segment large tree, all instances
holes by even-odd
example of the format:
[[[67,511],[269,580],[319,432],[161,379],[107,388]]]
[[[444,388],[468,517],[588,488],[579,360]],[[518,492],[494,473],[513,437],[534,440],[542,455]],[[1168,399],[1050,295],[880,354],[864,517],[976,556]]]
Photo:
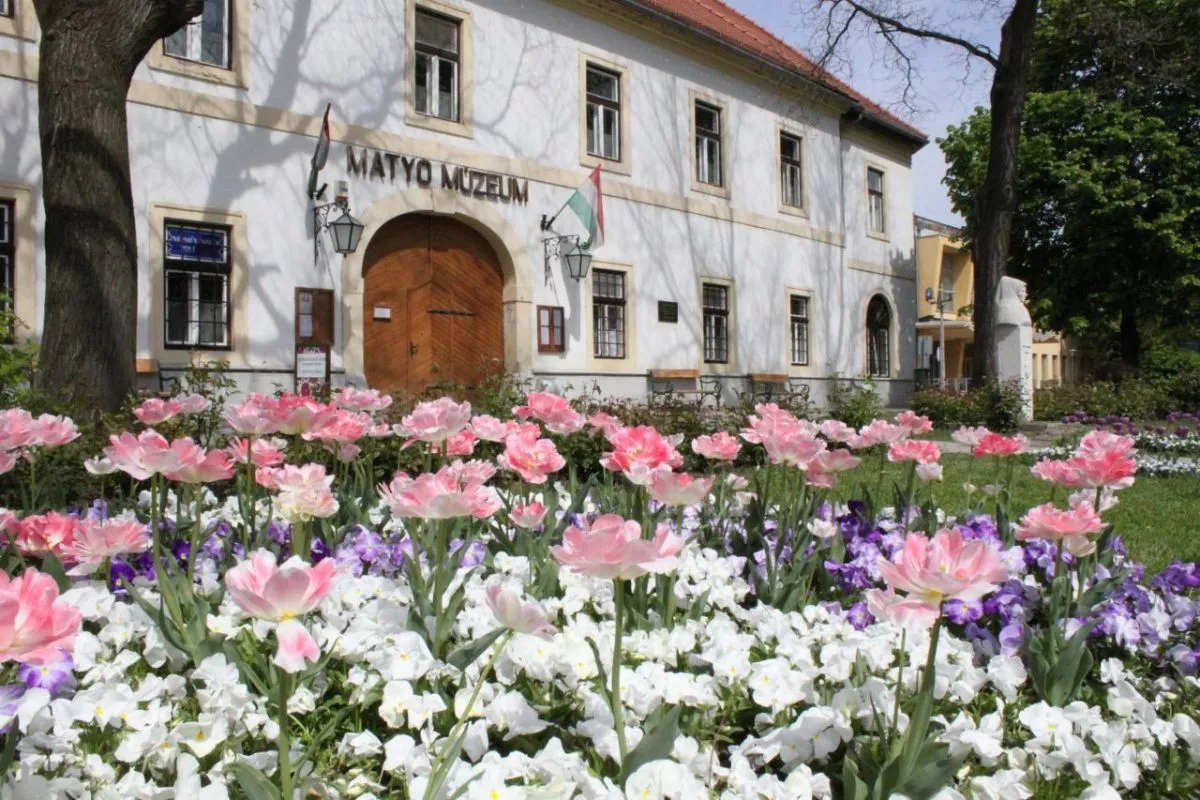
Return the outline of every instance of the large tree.
[[[1193,0],[1046,0],[1024,123],[1018,209],[1010,270],[1030,283],[1036,315],[1042,326],[1081,334],[1092,344],[1117,353],[1125,366],[1136,367],[1148,333],[1194,328],[1200,321],[1200,49],[1200,10]],[[971,201],[982,183],[991,121],[982,109],[941,140],[949,167],[947,181],[956,208],[967,217],[969,237],[977,223]]]
[[[204,0],[33,0],[41,28],[38,94],[45,232],[46,298],[39,383],[44,389],[103,410],[115,410],[134,387],[137,319],[137,252],[127,129],[126,98],[134,71],[157,41],[174,33],[203,10]]]
[[[983,180],[977,187],[972,208],[975,225],[973,243],[975,296],[974,309],[975,348],[973,381],[980,382],[998,377],[995,325],[996,292],[1008,261],[1013,218],[1017,205],[1017,186],[1021,121],[1026,98],[1039,0],[1011,0],[1006,6],[998,52],[936,25],[918,3],[905,0],[817,0],[817,7],[828,14],[821,57],[822,64],[831,61],[857,24],[865,24],[907,71],[904,98],[910,97],[914,79],[910,47],[915,40],[950,45],[993,68],[990,98],[988,148]],[[996,3],[979,0],[980,11]]]

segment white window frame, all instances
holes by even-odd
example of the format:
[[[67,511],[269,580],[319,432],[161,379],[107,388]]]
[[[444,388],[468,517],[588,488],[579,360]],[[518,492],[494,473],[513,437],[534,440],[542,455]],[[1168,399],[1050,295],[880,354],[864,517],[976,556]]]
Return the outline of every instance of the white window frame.
[[[887,173],[883,167],[872,164],[867,164],[865,172],[866,221],[866,229],[869,236],[886,239],[888,234],[887,191]],[[880,178],[880,190],[877,195],[879,199],[879,227],[876,227],[873,211],[873,201],[876,196],[871,187],[871,178],[873,173],[877,173]]]
[[[694,148],[694,168],[697,182],[715,188],[724,188],[726,178],[723,167],[724,147],[724,131],[723,108],[700,99],[693,101]],[[701,131],[696,118],[702,107],[714,114],[716,121],[716,131]],[[715,168],[717,174],[715,176],[710,173]]]
[[[622,74],[614,70],[589,60],[585,65],[585,81],[582,88],[585,96],[585,115],[584,134],[587,140],[586,152],[590,156],[617,163],[622,161],[623,145],[622,134],[623,118],[622,109],[624,98]],[[587,78],[593,71],[613,80],[616,92],[616,100],[592,95],[588,90]],[[604,142],[605,118],[611,116],[614,135],[615,152],[605,152]]]
[[[404,119],[405,125],[466,138],[473,138],[473,25],[471,13],[451,3],[438,0],[405,0],[405,63],[403,72],[404,90]],[[454,88],[455,120],[426,113],[431,101],[427,99],[425,109],[418,109],[416,101],[416,75],[417,67],[416,18],[418,11],[445,18],[458,23],[458,45],[456,78]],[[436,91],[428,97],[437,96]]]
[[[13,6],[13,0],[0,0],[0,17],[4,17],[10,19],[15,17],[15,10]]]
[[[461,121],[460,95],[463,28],[462,20],[422,6],[416,6],[414,18],[414,26],[417,16],[424,15],[456,26],[457,52],[452,54],[415,41],[415,28],[412,70],[413,92],[412,103],[416,113],[448,122],[457,123]],[[453,68],[453,78],[449,100],[453,115],[447,116],[440,113],[441,103],[444,95],[441,89],[441,68],[443,64],[451,64]],[[417,92],[417,71],[422,59],[427,60],[426,75],[427,82],[424,109],[418,105]]]
[[[686,155],[690,163],[685,166],[691,176],[691,189],[695,192],[725,199],[730,199],[731,173],[730,153],[733,145],[728,104],[717,96],[690,88],[687,125],[690,137]],[[695,121],[697,104],[702,104],[719,110],[720,142],[720,161],[721,185],[715,185],[702,181],[697,162],[697,133]]]
[[[795,210],[801,210],[805,209],[804,140],[801,136],[785,129],[778,132],[779,156],[780,202],[783,207]],[[789,140],[795,143],[799,151],[795,160],[789,157],[786,161],[782,151],[785,140]]]
[[[222,39],[223,49],[221,63],[204,60],[203,39],[203,18],[208,9],[208,4],[206,0],[205,11],[186,24],[180,31],[186,38],[185,53],[172,53],[167,50],[171,36],[162,40],[161,45],[164,55],[168,57],[203,65],[210,68],[228,70],[232,68],[233,60],[233,31],[234,23],[233,16],[236,12],[236,4],[231,0],[220,0],[224,6],[224,26]]]

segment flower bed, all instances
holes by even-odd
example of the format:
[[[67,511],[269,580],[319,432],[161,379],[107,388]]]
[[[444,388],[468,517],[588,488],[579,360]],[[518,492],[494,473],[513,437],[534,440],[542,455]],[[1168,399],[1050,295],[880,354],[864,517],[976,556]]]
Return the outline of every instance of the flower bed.
[[[510,421],[478,416],[450,398],[420,405],[393,428],[380,420],[391,398],[345,389],[328,405],[297,396],[253,397],[225,411],[229,448],[204,450],[187,437],[158,434],[208,406],[200,396],[148,402],[137,410],[144,429],[122,435],[84,468],[110,482],[103,498],[66,514],[41,508],[34,470],[13,470],[74,438],[71,421],[0,411],[0,469],[28,499],[26,508],[0,514],[9,543],[0,584],[0,794],[32,798],[557,797],[784,798],[826,797],[1053,798],[1183,797],[1199,788],[1195,619],[1200,570],[1182,563],[1147,579],[1102,518],[1115,493],[1132,484],[1138,464],[1133,440],[1100,430],[1074,450],[1034,466],[1051,502],[1032,509],[1009,509],[1007,488],[1026,442],[979,429],[959,430],[994,491],[963,495],[940,485],[940,452],[926,420],[910,412],[854,430],[833,419],[816,425],[769,405],[759,406],[738,439],[722,432],[687,442],[604,415],[586,419],[561,398],[534,393]],[[380,476],[360,448],[372,437],[419,450],[423,472]],[[601,437],[603,475],[582,482],[558,452],[571,437]],[[907,465],[906,480],[850,496],[838,485],[841,472],[878,470],[886,460]],[[767,466],[741,471],[732,468],[743,448],[761,448]],[[687,447],[709,464],[703,475],[679,472]]]

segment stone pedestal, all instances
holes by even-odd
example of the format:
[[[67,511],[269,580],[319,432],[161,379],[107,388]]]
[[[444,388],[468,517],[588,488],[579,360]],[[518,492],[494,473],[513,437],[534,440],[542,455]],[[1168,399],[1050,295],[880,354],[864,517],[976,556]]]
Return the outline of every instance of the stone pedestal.
[[[1033,327],[1030,315],[1025,305],[1026,293],[1026,283],[1014,278],[1003,277],[997,290],[996,336],[997,340],[999,380],[1003,382],[1017,381],[1019,385],[1022,397],[1022,412],[1028,422],[1033,420]]]

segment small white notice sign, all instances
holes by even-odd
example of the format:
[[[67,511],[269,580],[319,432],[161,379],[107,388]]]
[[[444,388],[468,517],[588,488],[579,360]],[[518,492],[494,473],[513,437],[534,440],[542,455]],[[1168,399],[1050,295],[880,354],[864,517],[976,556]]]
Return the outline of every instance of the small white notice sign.
[[[376,305],[373,310],[373,318],[376,320],[391,320],[391,311],[390,307]]]
[[[300,381],[324,381],[326,376],[327,355],[323,348],[302,348],[297,350],[295,364],[296,378]]]

